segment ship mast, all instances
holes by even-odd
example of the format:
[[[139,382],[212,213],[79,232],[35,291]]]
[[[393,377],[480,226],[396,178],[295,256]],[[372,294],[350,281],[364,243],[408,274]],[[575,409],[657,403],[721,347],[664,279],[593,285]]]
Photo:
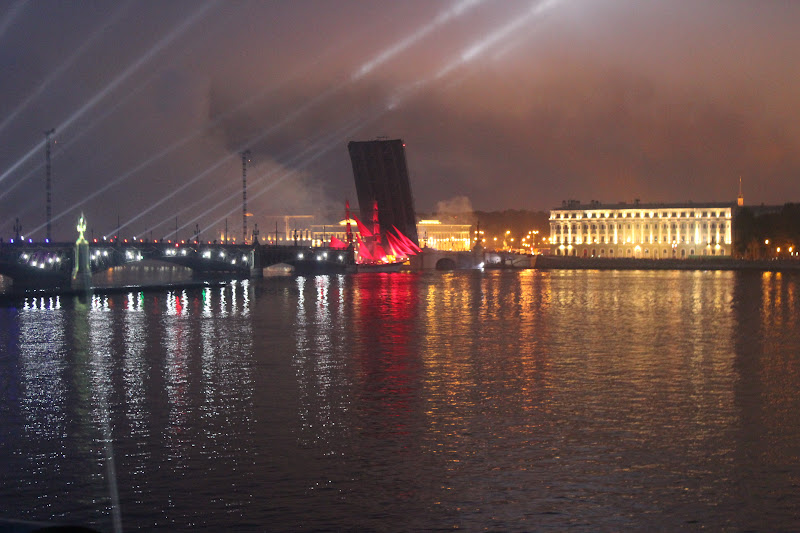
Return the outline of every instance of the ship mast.
[[[375,238],[375,242],[379,245],[381,242],[380,227],[379,222],[378,205],[378,201],[376,199],[373,206],[373,234]]]
[[[351,226],[350,209],[349,200],[346,200],[346,228],[347,240],[348,244],[353,244],[353,236]]]

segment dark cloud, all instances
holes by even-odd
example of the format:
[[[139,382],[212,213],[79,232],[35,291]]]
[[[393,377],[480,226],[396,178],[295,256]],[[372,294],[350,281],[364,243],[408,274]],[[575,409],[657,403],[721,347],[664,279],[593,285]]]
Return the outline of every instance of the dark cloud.
[[[0,112],[13,118],[0,132],[0,236],[8,233],[15,217],[42,236],[44,220],[43,130],[70,122],[57,132],[53,150],[54,214],[63,215],[55,229],[70,237],[72,220],[83,209],[100,234],[114,229],[118,216],[129,232],[173,233],[174,224],[215,228],[241,215],[241,149],[252,150],[248,186],[253,214],[308,214],[337,218],[345,198],[355,199],[346,142],[381,137],[404,138],[418,210],[430,212],[458,197],[478,210],[551,208],[566,198],[659,201],[734,199],[741,175],[747,201],[773,203],[800,199],[800,106],[797,102],[800,4],[791,2],[578,0],[549,1],[549,8],[526,18],[536,1],[477,2],[454,17],[450,11],[462,3],[325,1],[269,3],[132,2],[127,4],[14,3],[0,8]]]

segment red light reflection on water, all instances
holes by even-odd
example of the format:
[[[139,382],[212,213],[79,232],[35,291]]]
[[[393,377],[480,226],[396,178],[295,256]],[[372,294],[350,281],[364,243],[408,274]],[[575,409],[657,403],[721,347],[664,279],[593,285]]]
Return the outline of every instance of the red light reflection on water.
[[[420,388],[420,362],[414,338],[419,313],[416,287],[417,275],[402,273],[371,273],[354,276],[354,317],[353,322],[356,338],[354,345],[354,357],[359,365],[363,383],[361,399],[367,411],[380,412],[383,416],[372,419],[384,421],[385,427],[378,429],[380,433],[405,435],[409,417],[413,416],[414,408],[413,404]]]

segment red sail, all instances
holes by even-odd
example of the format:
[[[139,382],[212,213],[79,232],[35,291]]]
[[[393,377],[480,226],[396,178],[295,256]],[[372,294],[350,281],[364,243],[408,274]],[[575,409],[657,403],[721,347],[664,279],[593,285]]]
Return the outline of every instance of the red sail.
[[[353,215],[353,219],[356,221],[360,235],[365,238],[372,237],[373,235],[371,231],[363,224],[357,216]]]
[[[391,233],[387,233],[386,236],[389,243],[392,248],[397,256],[403,256],[416,255],[414,251],[409,249],[400,239]]]
[[[393,225],[392,227],[397,234],[401,241],[407,245],[411,249],[418,253],[422,251],[416,243],[415,243],[401,232]]]
[[[374,252],[373,257],[375,261],[387,262],[387,255],[383,247],[377,242],[374,247]]]
[[[340,239],[335,236],[331,236],[330,247],[337,250],[342,249],[346,249],[348,244],[344,242]]]
[[[360,236],[356,236],[357,241],[358,245],[358,253],[360,260],[373,261],[374,259],[372,255],[368,249],[365,243],[361,240]]]

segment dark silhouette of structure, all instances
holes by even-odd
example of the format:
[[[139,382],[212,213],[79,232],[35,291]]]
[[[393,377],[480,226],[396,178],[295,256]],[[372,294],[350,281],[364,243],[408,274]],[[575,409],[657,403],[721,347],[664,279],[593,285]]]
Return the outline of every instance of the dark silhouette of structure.
[[[358,198],[361,220],[368,221],[373,219],[373,207],[377,201],[379,223],[382,233],[388,233],[394,225],[399,231],[418,245],[419,243],[416,226],[416,216],[408,173],[403,140],[383,140],[352,142],[348,144]]]

